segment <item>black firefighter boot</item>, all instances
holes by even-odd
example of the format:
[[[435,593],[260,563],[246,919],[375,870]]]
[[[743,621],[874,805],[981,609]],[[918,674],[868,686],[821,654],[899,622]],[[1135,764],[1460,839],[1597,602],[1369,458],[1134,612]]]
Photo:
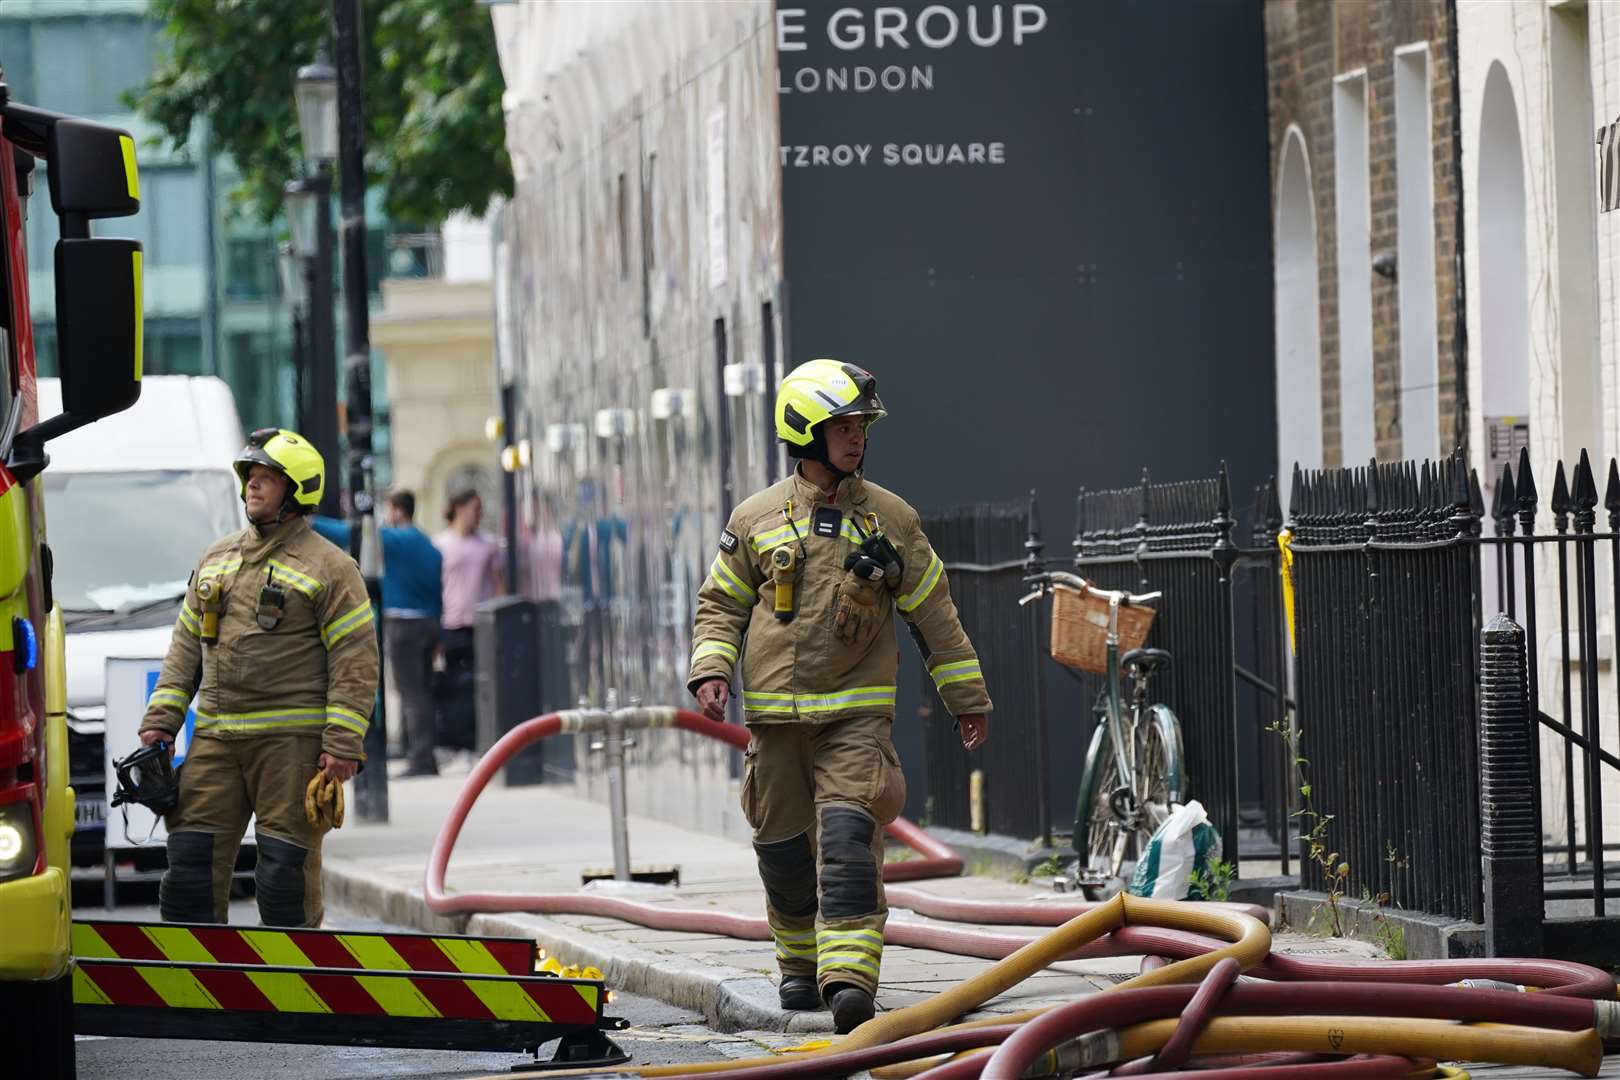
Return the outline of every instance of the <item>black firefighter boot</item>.
[[[837,1034],[847,1034],[874,1017],[875,1010],[874,997],[860,987],[845,983],[831,984],[827,989],[827,999],[831,1009]]]
[[[779,999],[782,1009],[801,1011],[814,1011],[823,1007],[814,976],[794,975],[781,977],[779,988]]]

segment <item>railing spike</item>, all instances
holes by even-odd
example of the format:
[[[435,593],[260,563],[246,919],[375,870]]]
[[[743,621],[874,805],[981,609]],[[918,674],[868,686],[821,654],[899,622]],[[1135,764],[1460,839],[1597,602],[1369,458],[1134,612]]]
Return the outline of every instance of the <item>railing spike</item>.
[[[1604,505],[1610,515],[1610,531],[1620,531],[1620,465],[1617,465],[1616,459],[1611,457],[1608,470],[1604,501]]]
[[[1077,488],[1075,507],[1075,526],[1074,535],[1071,545],[1075,562],[1077,566],[1084,555],[1084,541],[1086,517],[1086,487],[1082,485]]]
[[[1551,501],[1551,508],[1555,515],[1567,515],[1573,507],[1570,497],[1569,488],[1566,478],[1564,463],[1560,460],[1557,464]]]
[[[1595,508],[1598,502],[1595,479],[1587,450],[1582,448],[1576,468],[1574,487],[1574,501],[1578,509],[1587,510]]]
[[[1538,494],[1534,481],[1529,451],[1527,447],[1521,447],[1515,486],[1521,516],[1527,509],[1533,513],[1536,508]]]
[[[1504,463],[1496,494],[1497,500],[1501,505],[1501,509],[1495,516],[1498,534],[1508,536],[1514,535],[1514,516],[1517,503],[1516,489],[1510,467]]]
[[[1041,524],[1037,493],[1033,488],[1029,494],[1028,513],[1028,532],[1024,546],[1026,551],[1025,569],[1032,574],[1042,571],[1044,560],[1044,546],[1041,536]]]

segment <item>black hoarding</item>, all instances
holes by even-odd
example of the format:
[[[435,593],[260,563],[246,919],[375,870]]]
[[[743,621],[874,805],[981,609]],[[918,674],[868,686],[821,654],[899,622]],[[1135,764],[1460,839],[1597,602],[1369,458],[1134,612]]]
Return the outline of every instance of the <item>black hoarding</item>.
[[[875,430],[869,471],[923,507],[1012,496],[1036,486],[1065,513],[1077,484],[1118,484],[1145,465],[1164,478],[1209,474],[1224,456],[1241,484],[1272,472],[1275,440],[1265,73],[1260,4],[1235,0],[1049,0],[1041,3],[851,3],[781,0],[776,10],[790,363],[827,355],[862,364],[877,373],[892,416]]]
[[[1208,476],[1227,459],[1241,511],[1251,486],[1276,470],[1266,80],[1261,4],[1255,0],[1048,0],[1032,3],[778,1],[777,40],[789,364],[829,355],[875,371],[891,416],[873,430],[867,474],[925,510],[1042,492],[1050,551],[1065,548],[1075,487],[1126,485],[1146,466],[1161,480]],[[1067,682],[1052,676],[1049,737],[1054,821],[1071,807],[1088,716]],[[915,791],[923,755],[915,724],[901,723],[895,731]],[[917,707],[917,662],[907,649],[900,716],[910,718]]]

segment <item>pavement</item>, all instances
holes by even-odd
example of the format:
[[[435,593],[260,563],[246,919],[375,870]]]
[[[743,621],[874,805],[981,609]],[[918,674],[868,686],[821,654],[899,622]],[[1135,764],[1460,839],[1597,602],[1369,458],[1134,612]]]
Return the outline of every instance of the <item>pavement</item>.
[[[423,879],[429,849],[464,780],[461,775],[391,781],[391,821],[385,825],[361,823],[355,816],[326,839],[323,862],[327,903],[389,923],[423,930],[528,937],[566,964],[598,966],[611,986],[698,1013],[720,1032],[830,1032],[828,1012],[785,1012],[777,1004],[773,945],[706,934],[664,932],[597,916],[507,914],[448,917],[431,913],[423,897]],[[496,779],[483,793],[463,828],[445,880],[450,893],[489,890],[546,893],[579,891],[582,871],[612,867],[607,808],[554,785],[505,788]],[[678,864],[679,888],[604,882],[590,888],[675,906],[764,915],[764,901],[751,845],[632,815],[628,826],[632,866]],[[890,1011],[922,1001],[991,966],[991,961],[893,945],[885,947],[878,1007]],[[985,1004],[977,1017],[1016,1012],[1095,992],[1138,972],[1138,957],[1057,963]],[[1050,890],[997,877],[968,875],[915,883],[921,888],[949,896],[976,899],[1061,899]],[[1373,944],[1285,931],[1273,934],[1276,951],[1369,957],[1383,955]],[[1044,933],[1046,928],[995,927],[1000,932]],[[895,908],[890,921],[922,917]]]

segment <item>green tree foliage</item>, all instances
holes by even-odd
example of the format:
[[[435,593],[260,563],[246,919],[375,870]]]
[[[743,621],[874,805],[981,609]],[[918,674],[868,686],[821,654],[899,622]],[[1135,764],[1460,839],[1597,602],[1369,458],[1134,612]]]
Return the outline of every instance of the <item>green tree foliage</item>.
[[[504,89],[488,10],[471,0],[363,0],[367,182],[385,190],[387,212],[393,219],[432,225],[458,209],[481,214],[495,195],[510,193],[513,184],[500,99]],[[243,177],[237,200],[267,220],[280,209],[283,183],[299,174],[301,146],[293,94],[295,70],[314,59],[319,44],[330,36],[330,0],[151,0],[150,13],[164,24],[165,48],[147,85],[130,96],[130,103],[177,146],[185,143],[196,119],[206,119],[214,146],[230,155]]]

